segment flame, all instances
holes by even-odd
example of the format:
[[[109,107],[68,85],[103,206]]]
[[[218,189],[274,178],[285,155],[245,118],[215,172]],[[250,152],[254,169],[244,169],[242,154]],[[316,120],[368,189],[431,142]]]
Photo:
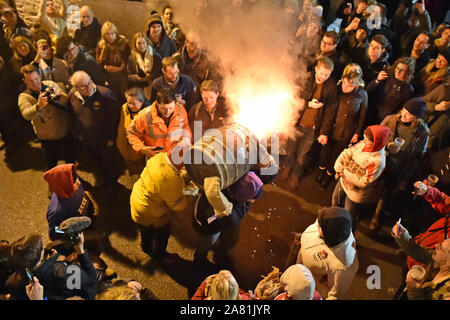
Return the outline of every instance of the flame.
[[[259,139],[268,138],[273,133],[287,134],[293,123],[295,107],[295,100],[292,86],[286,81],[272,81],[256,84],[255,81],[236,80],[233,84],[233,88],[228,95],[235,112],[234,121],[244,126],[253,132]]]

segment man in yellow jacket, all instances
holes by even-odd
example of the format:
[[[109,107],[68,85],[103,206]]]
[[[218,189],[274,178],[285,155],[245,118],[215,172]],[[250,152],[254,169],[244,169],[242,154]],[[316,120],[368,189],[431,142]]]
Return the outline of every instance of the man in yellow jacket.
[[[148,160],[144,169],[138,181],[134,184],[130,199],[131,216],[134,222],[139,226],[141,237],[141,247],[144,252],[151,256],[154,261],[161,263],[169,262],[173,257],[166,252],[167,245],[170,233],[171,220],[175,212],[185,211],[188,208],[190,201],[183,193],[185,186],[185,181],[180,171],[185,164],[172,160],[172,148],[166,152],[162,152],[157,154]],[[173,150],[180,150],[176,148]]]

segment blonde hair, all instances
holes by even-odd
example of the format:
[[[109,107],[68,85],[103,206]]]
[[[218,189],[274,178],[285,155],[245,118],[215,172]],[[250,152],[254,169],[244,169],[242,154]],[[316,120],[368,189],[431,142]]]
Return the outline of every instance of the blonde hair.
[[[221,270],[220,272],[212,276],[211,277],[209,283],[210,283],[208,293],[208,297],[212,300],[239,300],[239,287],[237,282],[229,270]]]
[[[139,300],[136,295],[135,291],[134,290],[130,288],[125,284],[126,285],[119,285],[111,287],[96,295],[95,300]]]
[[[352,81],[354,85],[361,86],[359,87],[364,87],[365,83],[363,79],[363,74],[362,69],[358,64],[354,63],[351,63],[347,64],[342,74],[342,76],[339,82],[339,83],[344,79],[342,78],[346,78]]]
[[[14,56],[17,60],[21,60],[25,57],[21,57],[16,48],[22,43],[24,43],[27,45],[28,45],[30,51],[29,55],[33,55],[33,58],[36,53],[36,49],[34,45],[31,40],[24,36],[20,35],[13,38],[11,46],[13,48],[13,52]]]
[[[116,35],[116,41],[119,37],[119,35],[118,30],[115,24],[109,21],[107,21],[102,25],[101,32],[101,39],[104,40],[105,40],[105,34],[108,32],[106,31],[112,30]]]

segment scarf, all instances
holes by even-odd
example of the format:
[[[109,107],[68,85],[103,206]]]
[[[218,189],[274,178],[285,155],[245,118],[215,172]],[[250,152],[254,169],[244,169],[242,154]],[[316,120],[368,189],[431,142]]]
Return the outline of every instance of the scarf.
[[[139,52],[135,51],[134,54],[137,64],[142,71],[147,74],[150,74],[152,70],[153,66],[153,50],[150,44],[147,48],[143,58],[142,56]]]

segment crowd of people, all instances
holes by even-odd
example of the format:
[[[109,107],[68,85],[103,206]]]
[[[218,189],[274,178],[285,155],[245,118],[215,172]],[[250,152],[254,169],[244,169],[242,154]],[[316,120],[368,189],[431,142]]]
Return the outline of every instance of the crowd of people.
[[[155,295],[136,281],[117,280],[101,257],[103,239],[97,231],[98,204],[90,191],[90,185],[77,174],[77,165],[89,156],[96,187],[104,187],[110,199],[115,199],[118,178],[125,172],[135,182],[130,197],[130,215],[140,233],[141,248],[156,264],[167,265],[177,260],[166,251],[174,212],[182,212],[193,208],[192,223],[198,238],[193,261],[198,268],[209,266],[208,253],[214,247],[214,263],[225,270],[206,278],[191,299],[236,300],[296,300],[345,299],[359,267],[354,233],[363,216],[370,215],[370,231],[376,235],[386,218],[398,220],[391,233],[408,258],[408,271],[400,299],[450,299],[449,187],[450,25],[446,1],[390,1],[360,0],[343,1],[334,13],[330,11],[330,1],[300,0],[272,1],[290,24],[291,38],[286,45],[296,66],[308,74],[295,80],[302,105],[293,129],[296,133],[281,142],[286,145],[286,155],[281,159],[279,175],[264,176],[260,170],[275,161],[268,153],[249,171],[229,186],[219,177],[207,177],[199,190],[184,168],[183,153],[210,129],[232,124],[233,110],[223,93],[224,73],[218,61],[202,43],[198,33],[176,23],[170,4],[149,13],[146,29],[136,33],[128,40],[111,20],[99,23],[91,7],[80,7],[80,27],[73,32],[67,26],[67,0],[41,0],[36,25],[28,26],[20,16],[13,0],[1,3],[0,50],[0,132],[4,149],[14,148],[23,141],[22,131],[30,124],[41,146],[50,202],[47,214],[50,243],[44,246],[42,237],[34,233],[11,242],[3,241],[0,252],[0,293],[10,299],[114,299],[158,299]],[[295,193],[304,177],[312,171],[317,172],[318,189],[324,190],[335,183],[329,206],[319,210],[317,220],[298,236],[297,257],[282,270],[276,268],[252,291],[242,291],[230,270],[233,263],[229,253],[239,240],[239,225],[254,202],[262,196],[263,186],[277,178]],[[65,220],[79,216],[92,218],[92,224],[71,243],[58,229]],[[256,1],[232,0],[226,13],[250,13]],[[193,14],[212,12],[214,8],[205,0],[193,6]],[[69,287],[74,267],[80,276],[77,286]],[[432,216],[426,201],[444,217]],[[193,124],[201,121],[201,133]]]

